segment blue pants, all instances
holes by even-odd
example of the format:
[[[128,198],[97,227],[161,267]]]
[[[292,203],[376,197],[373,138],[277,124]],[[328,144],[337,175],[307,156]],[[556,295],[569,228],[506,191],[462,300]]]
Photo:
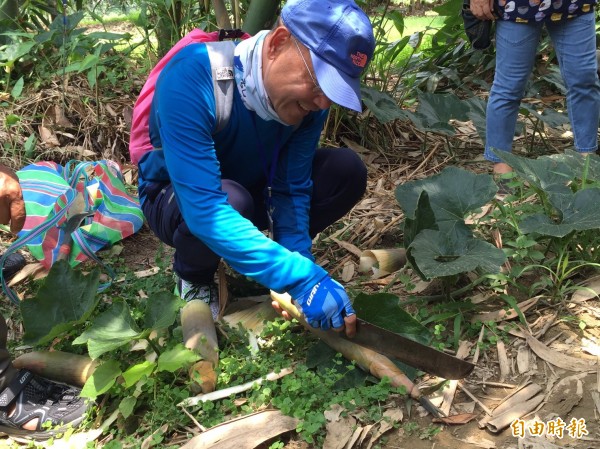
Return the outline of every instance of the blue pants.
[[[310,236],[312,237],[345,215],[358,201],[363,195],[366,189],[367,173],[365,165],[353,151],[345,148],[338,149],[318,149],[313,162],[313,190],[310,213]],[[198,238],[192,234],[184,221],[174,196],[172,185],[149,186],[146,190],[147,196],[142,207],[149,226],[162,242],[175,248],[174,272],[187,281],[197,283],[207,283],[212,281],[220,259],[218,255],[213,252]],[[251,221],[259,230],[267,230],[268,222],[263,193],[265,185],[261,185],[249,190],[233,180],[222,179],[222,190],[227,193],[229,203],[243,216]]]
[[[600,85],[597,72],[595,24],[595,13],[591,12],[563,22],[554,23],[550,22],[545,23],[556,52],[561,73],[567,91],[566,96],[567,108],[574,137],[575,150],[584,153],[597,151],[598,145],[598,130],[600,110]],[[491,148],[503,151],[511,151],[520,103],[525,91],[527,81],[532,71],[542,30],[543,23],[526,24],[500,20],[496,21],[496,64],[495,75],[487,106],[485,159],[494,162],[501,161],[490,152]]]

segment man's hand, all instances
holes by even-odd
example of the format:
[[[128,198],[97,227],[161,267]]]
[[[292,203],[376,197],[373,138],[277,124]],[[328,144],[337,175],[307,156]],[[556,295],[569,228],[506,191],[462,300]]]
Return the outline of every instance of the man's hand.
[[[474,16],[481,20],[495,20],[493,9],[494,0],[470,0],[470,9]]]
[[[325,330],[332,328],[336,331],[341,331],[345,329],[346,335],[353,337],[356,332],[356,315],[348,296],[343,286],[329,276],[326,276],[309,291],[295,300],[305,317],[308,323],[313,327]]]
[[[8,224],[10,221],[10,228],[13,233],[19,232],[23,227],[26,217],[25,206],[20,185],[19,180],[15,173],[6,166],[0,165],[0,224]]]

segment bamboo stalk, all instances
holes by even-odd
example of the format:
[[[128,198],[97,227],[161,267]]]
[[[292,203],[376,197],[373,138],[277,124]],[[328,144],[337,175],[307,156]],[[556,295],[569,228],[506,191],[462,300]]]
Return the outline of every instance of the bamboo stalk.
[[[337,352],[341,353],[346,358],[354,361],[366,371],[380,379],[387,376],[394,387],[404,386],[407,392],[413,399],[418,400],[424,408],[437,417],[444,414],[425,397],[421,393],[415,384],[388,358],[383,355],[345,339],[333,331],[323,331],[310,326],[295,306],[291,302],[291,297],[287,294],[281,294],[271,291],[271,297],[284,310],[292,317],[296,319],[307,329],[312,333],[316,335]]]

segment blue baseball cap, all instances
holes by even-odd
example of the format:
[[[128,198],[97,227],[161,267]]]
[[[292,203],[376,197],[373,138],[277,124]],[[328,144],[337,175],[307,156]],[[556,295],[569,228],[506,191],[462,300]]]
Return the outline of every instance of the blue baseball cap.
[[[281,11],[281,19],[291,34],[309,49],[315,73],[319,84],[325,95],[332,101],[340,105],[361,113],[360,77],[372,57],[375,46],[375,41],[371,23],[367,15],[351,0],[288,0]]]

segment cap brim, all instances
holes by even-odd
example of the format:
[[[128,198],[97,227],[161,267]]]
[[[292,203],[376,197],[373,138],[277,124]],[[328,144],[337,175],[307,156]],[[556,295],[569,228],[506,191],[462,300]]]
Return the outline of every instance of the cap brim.
[[[358,112],[362,112],[360,89],[360,79],[351,77],[335,68],[317,55],[309,48],[314,70],[319,84],[325,95],[333,102],[342,106]]]

